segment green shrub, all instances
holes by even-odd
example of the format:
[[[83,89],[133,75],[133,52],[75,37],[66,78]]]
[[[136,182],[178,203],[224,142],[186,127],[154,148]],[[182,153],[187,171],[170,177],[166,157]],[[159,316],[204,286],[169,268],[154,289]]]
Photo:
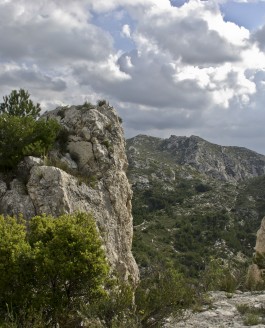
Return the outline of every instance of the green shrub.
[[[243,316],[243,321],[246,326],[251,326],[260,324],[264,321],[265,311],[264,307],[258,307],[250,306],[247,304],[237,304],[236,309],[237,307],[238,312]]]
[[[85,101],[82,107],[86,109],[91,109],[96,108],[94,107],[96,106],[91,103],[87,101]]]
[[[205,270],[202,274],[201,280],[205,290],[220,290],[225,291],[228,293],[234,293],[237,288],[243,287],[245,281],[246,275],[246,269],[244,264],[240,264],[235,261],[225,261],[221,259],[217,258],[210,257],[210,260]]]
[[[38,119],[40,109],[38,103],[35,107],[30,99],[28,99],[29,95],[28,93],[21,89],[18,93],[16,90],[12,91],[9,97],[4,97],[4,102],[0,106],[0,169],[11,169],[17,165],[25,156],[33,155],[34,156],[42,156],[50,150],[53,145],[61,126],[56,121],[51,119],[47,120],[42,119]]]
[[[246,326],[252,326],[257,325],[261,323],[261,320],[259,316],[255,314],[251,313],[248,313],[244,319],[243,321]]]
[[[11,324],[19,323],[18,327],[38,327],[37,322],[43,322],[43,327],[53,327],[57,324],[63,327],[78,327],[80,320],[79,312],[81,304],[85,302],[94,302],[104,295],[104,283],[108,274],[108,267],[96,227],[95,223],[91,215],[83,213],[78,213],[71,215],[63,215],[58,218],[54,218],[46,215],[35,217],[27,224],[21,219],[0,216],[0,317]]]
[[[97,102],[97,106],[101,107],[105,105],[107,105],[107,101],[104,99],[99,100]]]
[[[136,300],[136,313],[141,323],[141,327],[159,327],[165,319],[170,316],[174,318],[180,317],[184,309],[194,304],[196,298],[194,289],[186,278],[179,272],[170,265],[163,266],[163,268],[158,265],[150,269],[148,273],[142,281],[136,291],[135,302]]]
[[[135,308],[133,300],[134,298],[134,293],[133,289],[129,283],[122,282],[114,278],[109,280],[108,284],[106,286],[107,292],[99,299],[89,304],[84,304],[81,310],[81,315],[84,321],[90,323],[93,319],[97,318],[103,323],[104,321],[104,327],[113,328],[123,328],[121,327],[127,328],[129,325],[131,328],[135,327],[139,328],[140,325],[134,326],[138,320],[135,314]]]

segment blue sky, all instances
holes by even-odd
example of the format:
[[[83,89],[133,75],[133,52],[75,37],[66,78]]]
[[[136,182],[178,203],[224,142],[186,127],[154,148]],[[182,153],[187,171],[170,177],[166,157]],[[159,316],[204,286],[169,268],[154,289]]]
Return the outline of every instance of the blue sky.
[[[243,26],[251,31],[263,26],[265,21],[265,1],[254,1],[242,2],[228,1],[219,7],[224,15],[224,19],[230,21],[234,22],[239,25]]]
[[[123,119],[126,137],[131,137],[141,133],[165,138],[171,135],[196,135],[218,144],[243,146],[265,154],[265,105],[265,1],[245,0],[230,1],[222,0],[170,0],[77,0],[73,1],[57,0],[0,0],[0,98],[14,89],[23,88],[29,90],[34,100],[41,103],[43,110],[50,110],[61,105],[82,104],[85,100],[94,102],[105,97],[116,108]]]

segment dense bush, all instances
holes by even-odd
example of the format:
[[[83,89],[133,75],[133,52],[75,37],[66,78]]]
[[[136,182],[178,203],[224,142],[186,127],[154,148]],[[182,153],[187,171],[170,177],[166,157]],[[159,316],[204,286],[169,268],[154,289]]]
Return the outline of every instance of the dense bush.
[[[148,273],[141,283],[136,291],[136,303],[137,313],[140,319],[141,327],[160,327],[165,319],[169,317],[177,319],[179,317],[184,309],[193,305],[196,300],[195,292],[193,287],[186,277],[177,270],[170,264],[163,263],[165,265],[159,264],[149,267]]]
[[[138,327],[157,327],[169,316],[175,317],[194,302],[195,293],[192,286],[185,277],[171,266],[155,265],[148,269],[148,273],[137,288],[134,304],[134,289],[127,283],[122,283],[118,280],[109,276],[109,270],[94,221],[90,215],[82,213],[77,213],[72,215],[63,215],[57,218],[45,215],[32,218],[30,222],[26,222],[21,218],[4,217],[0,215],[0,327],[28,328],[33,327],[66,327],[70,328],[85,327]]]
[[[0,169],[11,169],[17,165],[24,157],[29,155],[40,156],[46,154],[47,152],[52,146],[60,129],[60,125],[56,121],[51,119],[47,120],[42,119],[38,119],[40,111],[39,103],[35,106],[29,98],[29,93],[22,89],[18,91],[13,90],[10,95],[3,98],[4,102],[0,104]]]
[[[82,302],[94,302],[104,294],[103,286],[108,273],[108,267],[94,221],[90,215],[82,213],[71,215],[65,215],[55,218],[44,215],[33,218],[28,225],[21,219],[0,216],[0,318],[7,318],[11,314],[18,327],[30,326],[35,327],[37,321],[42,320],[43,326],[54,327],[57,323],[64,327],[78,327],[78,312]]]

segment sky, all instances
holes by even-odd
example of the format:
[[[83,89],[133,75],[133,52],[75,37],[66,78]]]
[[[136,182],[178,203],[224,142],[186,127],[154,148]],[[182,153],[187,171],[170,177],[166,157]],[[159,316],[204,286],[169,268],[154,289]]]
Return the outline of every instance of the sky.
[[[40,103],[44,111],[64,105],[81,104],[87,101],[94,103],[100,99],[105,99],[116,108],[122,118],[126,139],[142,133],[167,139],[170,135],[186,136],[196,135],[216,144],[246,147],[265,155],[265,0],[170,0],[0,0],[0,100],[12,90],[22,88],[29,91],[33,100]]]

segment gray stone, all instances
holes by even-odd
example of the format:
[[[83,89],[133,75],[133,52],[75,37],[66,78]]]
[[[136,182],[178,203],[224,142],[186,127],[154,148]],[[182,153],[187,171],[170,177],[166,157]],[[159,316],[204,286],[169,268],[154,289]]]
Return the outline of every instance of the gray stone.
[[[188,328],[225,328],[229,327],[238,328],[246,328],[250,326],[244,325],[243,317],[238,311],[236,306],[244,304],[251,306],[259,308],[264,307],[265,303],[265,295],[262,293],[252,293],[248,292],[244,293],[236,293],[231,296],[227,297],[227,293],[223,292],[210,292],[211,303],[210,307],[206,310],[201,312],[193,312],[190,310],[186,311],[183,319],[174,322],[172,318],[171,321],[164,324],[164,328],[181,328],[179,327]],[[264,327],[264,324],[259,324],[254,326],[258,328]]]
[[[74,176],[56,167],[43,165],[41,160],[30,158],[24,160],[19,169],[17,179],[12,181],[9,191],[4,182],[0,182],[0,213],[7,214],[17,214],[21,213],[28,219],[37,214],[45,213],[55,216],[65,213],[72,213],[76,211],[91,212],[95,218],[106,251],[107,257],[113,270],[119,274],[122,279],[130,280],[136,284],[139,278],[138,268],[131,251],[133,229],[132,224],[131,204],[132,192],[125,172],[128,166],[122,127],[115,111],[107,106],[92,109],[80,108],[73,106],[69,108],[63,108],[63,112],[59,109],[46,113],[44,117],[54,117],[69,133],[67,142],[69,154],[64,153],[57,149],[52,152],[53,157],[66,165],[70,170],[74,168],[76,172]],[[26,183],[22,184],[26,177]]]

